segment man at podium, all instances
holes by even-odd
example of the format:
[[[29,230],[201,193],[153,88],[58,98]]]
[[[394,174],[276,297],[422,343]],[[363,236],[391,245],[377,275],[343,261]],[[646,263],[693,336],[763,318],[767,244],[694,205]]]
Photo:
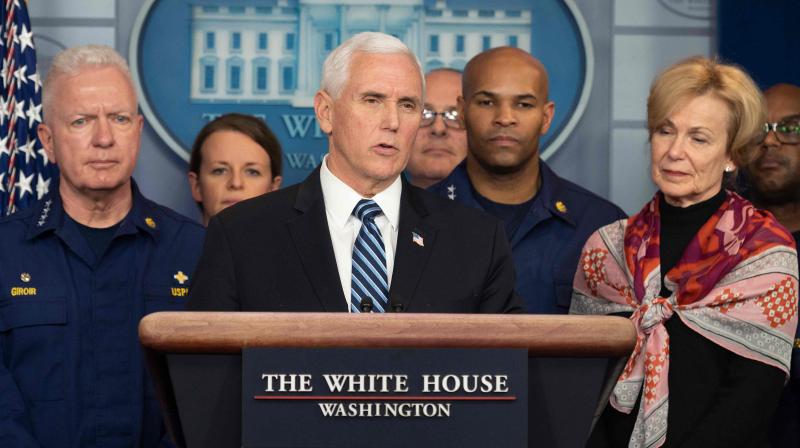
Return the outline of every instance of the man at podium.
[[[224,211],[209,221],[207,238],[190,293],[189,310],[400,312],[508,313],[521,311],[521,301],[514,291],[514,267],[504,230],[495,219],[412,186],[400,174],[406,165],[421,118],[424,84],[420,62],[399,39],[385,34],[369,32],[356,35],[334,50],[324,62],[320,91],[315,95],[314,110],[321,130],[328,136],[329,151],[318,169],[299,185],[242,202]]]

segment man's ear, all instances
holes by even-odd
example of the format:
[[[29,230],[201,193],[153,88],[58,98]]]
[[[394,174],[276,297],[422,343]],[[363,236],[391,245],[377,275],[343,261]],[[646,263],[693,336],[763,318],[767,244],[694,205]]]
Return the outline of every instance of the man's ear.
[[[321,131],[327,135],[331,135],[333,132],[333,100],[327,92],[321,90],[316,93],[314,100],[314,109],[317,121]]]
[[[554,116],[555,110],[555,105],[553,101],[549,101],[545,103],[542,110],[543,114],[543,119],[542,124],[540,130],[540,135],[543,135],[547,133],[552,122]]]
[[[56,156],[54,150],[54,143],[52,130],[46,124],[42,123],[37,127],[37,134],[41,143],[45,150],[46,155],[50,162],[57,164]]]

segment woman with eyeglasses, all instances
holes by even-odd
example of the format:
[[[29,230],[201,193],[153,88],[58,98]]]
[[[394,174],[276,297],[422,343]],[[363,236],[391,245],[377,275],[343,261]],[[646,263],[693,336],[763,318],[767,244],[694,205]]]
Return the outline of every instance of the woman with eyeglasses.
[[[759,210],[741,196],[722,188],[725,175],[747,161],[752,143],[765,121],[763,96],[748,75],[739,68],[696,56],[671,66],[654,80],[647,103],[651,157],[651,177],[660,190],[636,215],[601,228],[591,236],[584,247],[575,278],[571,312],[575,314],[619,314],[629,316],[637,331],[637,342],[589,439],[589,447],[768,447],[768,426],[788,374],[792,342],[797,324],[798,272],[797,255],[792,235],[767,212]]]

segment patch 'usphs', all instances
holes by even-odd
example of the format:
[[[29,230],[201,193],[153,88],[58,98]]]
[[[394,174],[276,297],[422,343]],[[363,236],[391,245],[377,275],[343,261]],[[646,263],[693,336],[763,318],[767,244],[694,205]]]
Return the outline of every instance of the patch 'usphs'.
[[[171,287],[171,295],[174,297],[184,297],[188,296],[188,287]],[[173,277],[180,285],[183,285],[189,280],[189,276],[182,272],[180,269]]]

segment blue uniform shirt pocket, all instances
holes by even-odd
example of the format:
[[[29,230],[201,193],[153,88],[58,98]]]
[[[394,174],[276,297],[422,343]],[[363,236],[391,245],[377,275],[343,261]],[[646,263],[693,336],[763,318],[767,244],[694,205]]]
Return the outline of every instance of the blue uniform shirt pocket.
[[[63,400],[65,384],[65,358],[68,344],[66,303],[64,295],[51,295],[42,287],[35,296],[10,297],[6,296],[0,299],[0,343],[2,347],[2,361],[13,376],[25,400],[40,401],[48,401]]]

